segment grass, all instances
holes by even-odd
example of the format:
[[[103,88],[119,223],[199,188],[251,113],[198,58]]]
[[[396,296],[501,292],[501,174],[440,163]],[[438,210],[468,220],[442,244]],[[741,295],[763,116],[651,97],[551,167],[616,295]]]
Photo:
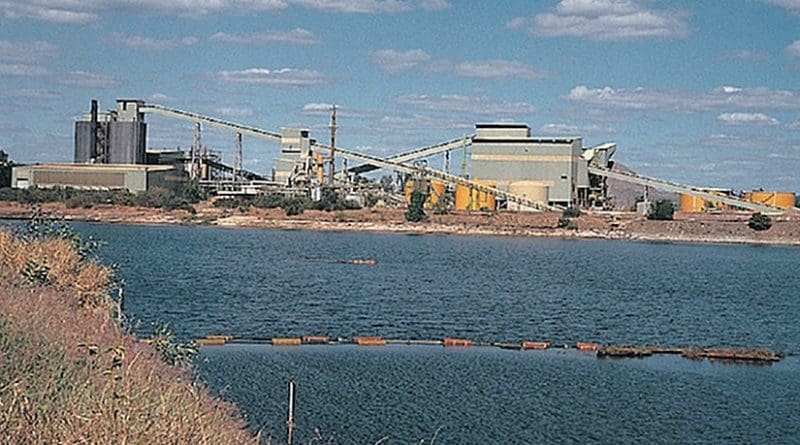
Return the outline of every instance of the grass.
[[[24,239],[0,229],[0,443],[151,444],[185,443],[200,444],[255,444],[258,440],[247,432],[245,423],[234,406],[212,397],[206,388],[195,382],[190,368],[171,366],[163,362],[153,347],[126,333],[113,318],[116,302],[107,295],[114,275],[110,270],[78,252],[69,240],[53,237]]]

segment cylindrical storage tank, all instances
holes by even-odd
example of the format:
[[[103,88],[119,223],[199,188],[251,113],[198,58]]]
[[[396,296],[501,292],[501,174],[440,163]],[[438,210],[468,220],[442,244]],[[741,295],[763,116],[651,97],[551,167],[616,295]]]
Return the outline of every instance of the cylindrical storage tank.
[[[698,213],[705,212],[707,208],[707,204],[705,200],[691,195],[685,194],[680,194],[680,211],[684,213]]]
[[[508,189],[509,193],[532,201],[547,204],[549,199],[549,186],[548,184],[536,181],[516,181],[509,184]],[[535,209],[512,202],[508,202],[508,210],[523,211],[534,211]]]
[[[444,197],[446,189],[446,186],[444,182],[435,180],[430,182],[430,186],[429,195],[425,207],[428,208],[432,208],[436,206]]]
[[[473,188],[463,185],[458,184],[456,187],[455,198],[455,206],[456,210],[460,210],[479,211],[479,210],[494,211],[496,208],[495,196],[489,193],[485,193]],[[492,181],[483,181],[475,180],[474,182],[484,186],[493,188],[497,185]]]
[[[796,196],[794,193],[786,192],[752,191],[744,194],[744,199],[753,202],[785,209],[795,206],[796,200]]]

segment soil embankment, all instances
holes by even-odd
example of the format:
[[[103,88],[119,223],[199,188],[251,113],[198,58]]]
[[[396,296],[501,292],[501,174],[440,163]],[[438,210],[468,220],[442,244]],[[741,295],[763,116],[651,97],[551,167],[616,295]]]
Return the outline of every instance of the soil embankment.
[[[330,212],[310,210],[295,216],[286,216],[284,210],[250,208],[245,211],[217,208],[207,203],[196,204],[197,213],[192,215],[183,210],[166,211],[150,208],[96,205],[91,208],[67,208],[63,203],[48,203],[41,206],[42,211],[69,220],[112,223],[206,225],[298,230],[337,231],[359,231],[434,234],[485,235],[623,240],[663,242],[755,244],[776,245],[800,245],[800,214],[773,217],[773,225],[768,231],[754,231],[747,226],[748,213],[731,213],[711,215],[677,214],[673,221],[650,221],[639,215],[628,213],[585,214],[574,220],[571,228],[558,228],[559,213],[467,213],[455,212],[445,215],[430,215],[429,220],[421,223],[411,223],[404,220],[404,208],[379,208]],[[26,219],[36,211],[32,207],[11,202],[0,202],[0,219]]]

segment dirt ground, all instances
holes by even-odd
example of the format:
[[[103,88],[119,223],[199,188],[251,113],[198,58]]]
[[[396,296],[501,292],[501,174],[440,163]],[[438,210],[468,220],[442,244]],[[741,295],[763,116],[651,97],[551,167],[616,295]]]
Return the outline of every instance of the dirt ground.
[[[376,208],[335,212],[307,211],[299,215],[289,217],[280,209],[251,209],[243,213],[237,209],[220,209],[206,203],[196,204],[197,214],[193,216],[184,210],[166,211],[148,208],[97,205],[88,209],[83,208],[69,209],[62,203],[48,203],[41,206],[41,212],[68,220],[134,224],[158,224],[211,225],[227,227],[253,227],[300,230],[359,231],[448,234],[611,239],[668,242],[800,245],[800,213],[771,218],[774,224],[769,230],[757,232],[747,227],[748,213],[702,214],[676,214],[674,221],[651,221],[632,213],[586,213],[574,220],[570,228],[558,228],[559,213],[531,213],[521,212],[475,213],[454,212],[446,215],[430,215],[429,220],[421,223],[411,223],[404,220],[404,208]],[[33,215],[35,208],[11,202],[0,202],[0,219],[25,219]]]

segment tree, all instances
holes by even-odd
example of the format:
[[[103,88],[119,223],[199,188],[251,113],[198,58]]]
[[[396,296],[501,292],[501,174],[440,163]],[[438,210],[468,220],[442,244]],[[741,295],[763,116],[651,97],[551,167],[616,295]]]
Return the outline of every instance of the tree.
[[[418,222],[426,220],[428,217],[423,208],[424,204],[427,199],[427,195],[419,191],[416,190],[411,193],[407,212],[405,212],[405,220],[412,222]]]
[[[764,231],[770,229],[772,226],[772,221],[770,217],[766,215],[759,213],[754,213],[748,221],[748,225],[752,230],[759,231]]]
[[[668,200],[658,200],[647,215],[647,219],[654,220],[672,220],[674,215],[675,207],[672,201]]]

